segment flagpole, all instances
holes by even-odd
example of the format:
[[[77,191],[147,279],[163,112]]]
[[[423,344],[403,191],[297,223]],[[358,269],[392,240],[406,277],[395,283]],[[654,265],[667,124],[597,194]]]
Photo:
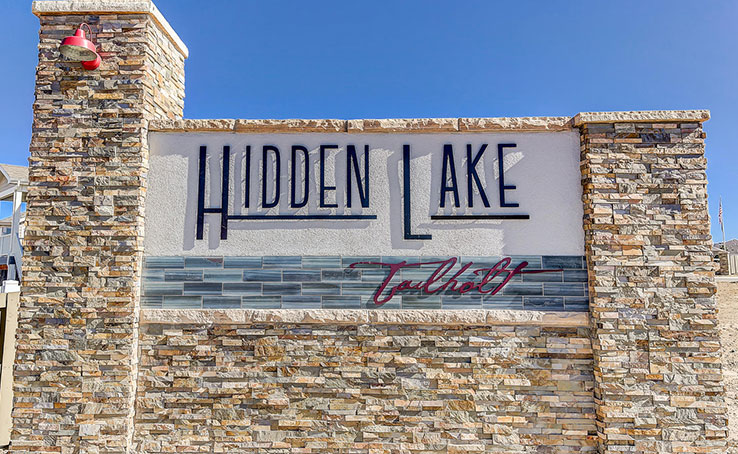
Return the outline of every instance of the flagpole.
[[[723,250],[725,251],[728,264],[728,275],[732,275],[733,271],[731,265],[731,261],[730,254],[727,248],[727,242],[726,244],[725,234],[723,214],[722,202],[722,198],[720,196],[719,205],[719,219],[721,228],[722,236]]]
[[[727,246],[725,236],[724,222],[723,221],[721,217],[721,222],[720,222],[722,234],[723,249],[726,251],[727,251]]]

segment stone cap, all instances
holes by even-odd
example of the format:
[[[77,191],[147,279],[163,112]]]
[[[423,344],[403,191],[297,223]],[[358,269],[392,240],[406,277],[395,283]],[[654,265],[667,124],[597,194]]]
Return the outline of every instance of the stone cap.
[[[257,310],[247,309],[143,309],[141,312],[140,324],[165,324],[169,325],[188,324],[317,324],[352,325],[372,324],[377,325],[439,325],[472,326],[519,325],[574,327],[589,327],[589,312],[560,312],[517,310],[333,310],[324,309],[298,310],[268,309]]]
[[[635,123],[642,122],[649,123],[696,122],[700,123],[710,119],[710,111],[704,110],[666,110],[644,111],[591,112],[583,112],[579,113],[573,117],[572,122],[574,126],[578,126],[588,123]]]
[[[568,131],[587,123],[614,123],[641,122],[656,123],[691,122],[702,123],[710,118],[709,110],[680,110],[676,111],[583,112],[571,117],[502,117],[480,118],[427,118],[405,119],[354,119],[350,120],[330,119],[159,119],[149,121],[149,131],[164,132],[224,132],[247,133],[309,133],[313,132],[332,133],[421,133],[496,132],[545,132]]]
[[[36,16],[53,15],[90,14],[94,15],[113,14],[148,14],[186,59],[189,53],[187,47],[151,0],[34,0],[32,4],[32,11]]]
[[[349,120],[325,119],[205,119],[153,120],[149,122],[149,130],[163,132],[229,132],[252,133],[295,133],[314,132],[337,133],[431,133],[517,131],[525,132],[544,131],[568,131],[572,129],[570,117],[502,117],[500,118],[428,118],[406,119],[355,119]]]

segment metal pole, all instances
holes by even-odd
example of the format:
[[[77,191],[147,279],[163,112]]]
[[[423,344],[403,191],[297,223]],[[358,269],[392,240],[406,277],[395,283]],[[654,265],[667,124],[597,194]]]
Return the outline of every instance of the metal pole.
[[[19,235],[19,229],[21,210],[22,197],[22,193],[20,185],[18,186],[13,194],[12,205],[11,237],[15,238],[15,237]]]
[[[723,249],[726,253],[728,265],[728,275],[732,275],[733,273],[730,255],[730,253],[728,250],[725,235],[724,222],[724,218],[721,213],[720,219],[720,223],[722,234],[722,239]],[[722,212],[722,201],[720,197],[720,209]]]

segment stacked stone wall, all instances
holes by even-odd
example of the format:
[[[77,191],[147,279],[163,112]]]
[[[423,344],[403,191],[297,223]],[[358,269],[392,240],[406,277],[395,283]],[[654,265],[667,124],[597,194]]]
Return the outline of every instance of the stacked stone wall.
[[[547,452],[576,453],[596,451],[591,344],[587,326],[500,325],[496,326],[385,324],[287,323],[237,324],[188,321],[185,325],[165,322],[176,319],[178,311],[159,311],[159,322],[142,323],[140,376],[138,385],[135,440],[140,453],[186,452],[405,453]],[[194,317],[207,318],[207,312]]]
[[[181,52],[168,36],[155,21],[150,20],[146,22],[146,40],[148,44],[143,60],[147,74],[143,81],[146,88],[145,95],[145,115],[148,120],[174,120],[181,119],[183,115],[185,92],[185,77],[184,68],[186,56]]]
[[[581,114],[575,118],[581,129],[582,172],[585,210],[584,223],[590,283],[590,309],[593,331],[598,425],[602,452],[686,452],[690,453],[721,452],[725,449],[726,419],[716,315],[714,268],[711,251],[710,221],[708,216],[703,130],[697,116],[681,120],[672,111],[671,116],[645,113],[640,120],[631,114],[631,121],[619,121],[616,114]]]
[[[133,431],[133,410],[138,344],[138,298],[140,283],[147,153],[146,123],[150,117],[175,118],[182,115],[181,102],[172,101],[182,93],[183,65],[172,65],[170,79],[151,79],[152,60],[171,51],[157,48],[151,40],[153,21],[150,14],[40,14],[39,55],[36,85],[27,206],[22,297],[19,312],[15,374],[12,449],[17,452],[72,452],[73,447],[83,452],[128,452]],[[83,22],[89,24],[103,62],[97,71],[84,71],[79,63],[66,60],[59,53],[59,43]]]

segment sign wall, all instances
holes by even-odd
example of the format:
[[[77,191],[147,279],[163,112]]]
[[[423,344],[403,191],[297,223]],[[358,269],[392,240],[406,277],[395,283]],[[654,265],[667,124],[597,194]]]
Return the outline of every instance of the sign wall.
[[[578,133],[567,132],[499,134],[297,134],[152,133],[146,216],[144,303],[156,307],[471,308],[493,307],[586,310],[586,272],[584,264]]]

